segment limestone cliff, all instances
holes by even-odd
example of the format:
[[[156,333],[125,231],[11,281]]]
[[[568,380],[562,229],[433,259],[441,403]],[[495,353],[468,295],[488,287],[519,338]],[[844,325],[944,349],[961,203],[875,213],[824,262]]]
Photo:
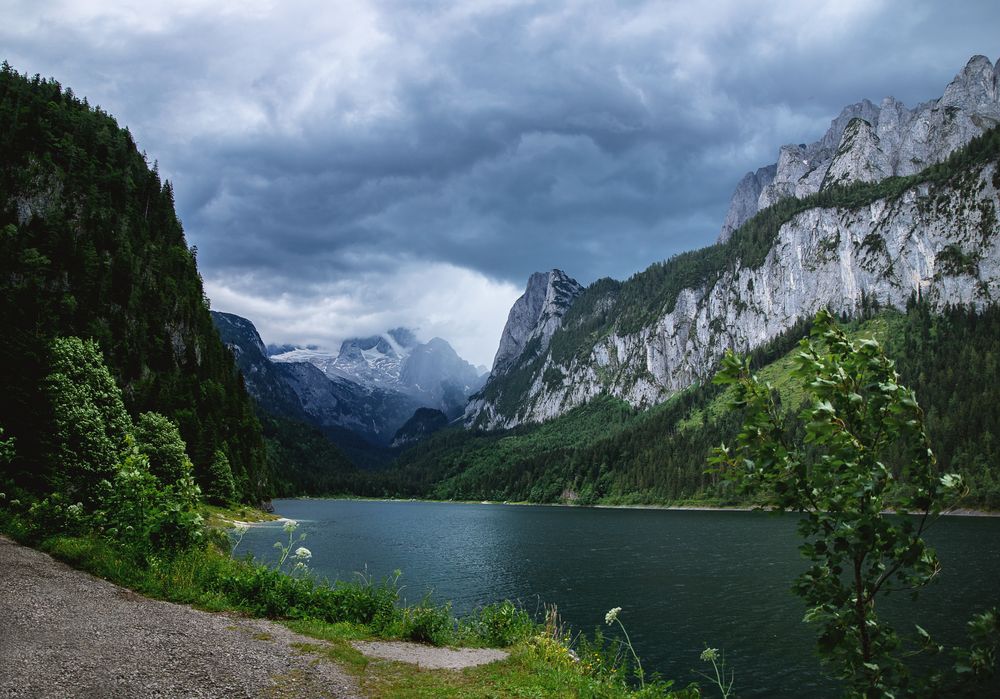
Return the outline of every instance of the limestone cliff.
[[[565,313],[582,290],[579,284],[560,270],[554,269],[547,273],[537,272],[529,278],[524,294],[516,300],[510,311],[495,358],[491,375],[503,374],[512,366],[531,342],[537,339],[540,344],[539,349],[544,350],[553,334],[559,326]]]
[[[1000,122],[1000,59],[995,66],[986,56],[974,56],[945,89],[941,98],[910,108],[889,96],[877,106],[867,100],[845,107],[821,139],[811,144],[781,146],[777,164],[748,174],[737,186],[718,240],[722,242],[757,212],[787,197],[805,197],[829,186],[857,181],[876,181],[892,175],[905,176],[918,173],[928,166],[941,161],[956,149]],[[756,202],[752,198],[753,192],[758,192]]]
[[[623,332],[619,321],[607,317],[607,309],[620,300],[625,288],[610,287],[605,297],[590,290],[576,304],[588,303],[587,312],[567,314],[557,338],[590,327],[573,353],[541,351],[521,360],[507,376],[493,374],[485,390],[473,398],[466,415],[466,423],[493,429],[549,419],[604,393],[619,397],[635,406],[648,407],[697,382],[710,380],[721,354],[728,348],[743,352],[758,347],[824,306],[836,312],[854,312],[865,299],[900,308],[916,293],[936,305],[965,304],[979,307],[996,302],[1000,289],[999,167],[994,159],[941,184],[920,183],[895,196],[877,199],[857,208],[807,208],[782,225],[762,262],[730,261],[702,283],[684,288],[645,324],[633,331]]]

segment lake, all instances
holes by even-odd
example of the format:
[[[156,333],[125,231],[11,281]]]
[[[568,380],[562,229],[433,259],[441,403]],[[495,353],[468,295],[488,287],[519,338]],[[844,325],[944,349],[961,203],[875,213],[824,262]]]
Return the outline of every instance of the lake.
[[[687,511],[350,500],[276,500],[276,513],[300,521],[314,572],[332,579],[352,579],[359,570],[381,579],[401,569],[404,599],[413,604],[428,594],[439,604],[450,600],[457,615],[505,598],[520,601],[531,613],[553,602],[571,628],[591,632],[611,607],[623,607],[621,615],[645,668],[684,684],[697,678],[692,670],[704,668],[698,657],[705,645],[720,648],[736,674],[735,689],[741,697],[837,696],[833,683],[825,678],[814,654],[815,630],[802,622],[804,603],[789,590],[793,580],[804,568],[793,515],[776,516],[758,512]],[[893,619],[914,619],[940,641],[960,642],[971,613],[1000,602],[1000,518],[949,517],[940,519],[926,537],[937,550],[944,569],[936,582],[924,590],[915,604],[901,594],[889,599]],[[237,551],[249,551],[263,560],[275,560],[274,542],[283,537],[280,523],[252,528]],[[900,623],[897,630],[910,631],[911,625]]]

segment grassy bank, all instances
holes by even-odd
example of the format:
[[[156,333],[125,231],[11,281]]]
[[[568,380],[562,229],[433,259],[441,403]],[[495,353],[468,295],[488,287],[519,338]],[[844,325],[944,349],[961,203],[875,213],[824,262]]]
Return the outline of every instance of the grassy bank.
[[[287,540],[281,542],[285,559],[280,568],[263,566],[249,558],[235,558],[229,554],[236,537],[222,528],[207,529],[207,544],[168,556],[140,556],[97,534],[72,536],[45,533],[23,514],[0,509],[0,531],[72,565],[153,598],[188,604],[210,611],[226,611],[282,621],[293,630],[325,642],[314,647],[356,676],[364,691],[372,697],[494,697],[498,696],[557,697],[699,697],[697,687],[676,691],[668,683],[645,677],[645,686],[640,689],[628,647],[613,639],[570,634],[552,614],[543,622],[507,601],[487,606],[464,618],[454,618],[448,605],[434,606],[427,601],[411,606],[400,606],[397,578],[330,583],[309,573],[306,553],[297,555],[294,527],[286,527]],[[415,665],[366,658],[350,644],[354,641],[375,639],[414,641],[438,645],[508,648],[508,660],[459,671],[418,669]],[[252,513],[215,508],[205,514],[218,521],[247,520]]]

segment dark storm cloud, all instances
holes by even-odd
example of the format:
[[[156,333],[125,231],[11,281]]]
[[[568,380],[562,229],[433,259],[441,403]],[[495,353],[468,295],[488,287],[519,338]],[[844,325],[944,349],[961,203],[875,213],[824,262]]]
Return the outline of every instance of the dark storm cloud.
[[[780,144],[816,140],[845,104],[892,94],[910,104],[937,96],[973,53],[999,54],[1000,7],[995,3],[866,2],[562,3],[268,2],[65,2],[22,2],[5,11],[0,40],[15,68],[54,76],[118,116],[174,183],[178,207],[210,288],[233,301],[293,294],[299,306],[335,305],[350,288],[355,315],[372,315],[387,298],[365,290],[406,280],[429,283],[416,269],[448,269],[484,290],[513,296],[531,271],[559,266],[585,283],[602,276],[625,277],[661,258],[714,241],[734,185],[746,171],[774,161]],[[429,291],[411,288],[392,297],[396,304]],[[280,308],[272,325],[280,332]]]

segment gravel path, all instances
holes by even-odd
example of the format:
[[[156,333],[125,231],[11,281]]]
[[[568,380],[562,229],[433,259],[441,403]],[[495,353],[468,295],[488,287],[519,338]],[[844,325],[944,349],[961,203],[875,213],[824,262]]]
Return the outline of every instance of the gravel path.
[[[298,635],[275,623],[199,611],[186,606],[148,599],[111,583],[73,569],[41,553],[0,537],[0,698],[11,697],[199,697],[334,697],[353,698],[361,696],[356,682],[331,662],[292,647],[293,643],[323,644],[319,641]]]
[[[503,650],[487,648],[450,648],[436,647],[414,643],[394,641],[361,641],[351,644],[368,657],[390,660],[414,664],[425,669],[463,669],[506,659],[510,654]]]

